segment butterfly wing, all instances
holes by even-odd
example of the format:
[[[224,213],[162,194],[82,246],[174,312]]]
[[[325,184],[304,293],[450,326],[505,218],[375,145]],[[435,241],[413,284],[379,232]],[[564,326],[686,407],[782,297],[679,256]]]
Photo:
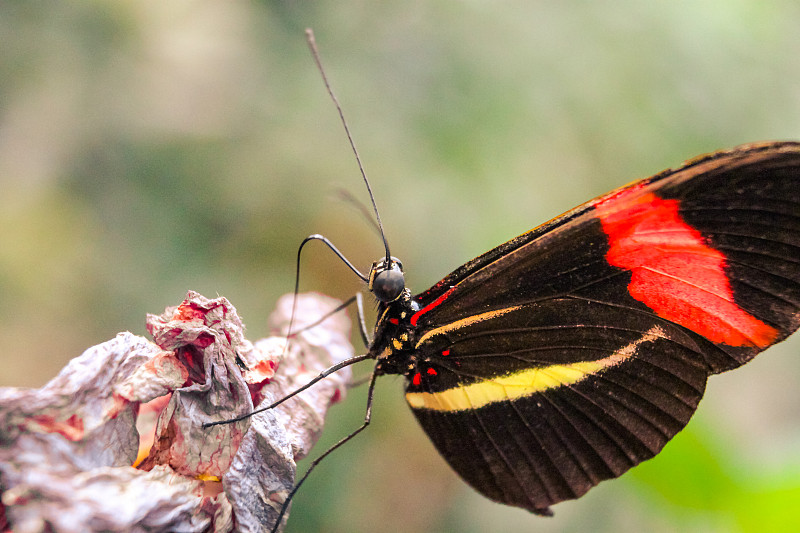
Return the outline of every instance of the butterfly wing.
[[[800,143],[774,143],[745,146],[697,159],[594,200],[471,261],[416,298],[421,307],[409,320],[417,332],[414,369],[409,371],[406,398],[419,421],[446,460],[470,484],[491,499],[547,515],[551,504],[580,496],[602,480],[615,477],[658,452],[688,422],[702,396],[708,375],[737,367],[797,329],[800,309]]]

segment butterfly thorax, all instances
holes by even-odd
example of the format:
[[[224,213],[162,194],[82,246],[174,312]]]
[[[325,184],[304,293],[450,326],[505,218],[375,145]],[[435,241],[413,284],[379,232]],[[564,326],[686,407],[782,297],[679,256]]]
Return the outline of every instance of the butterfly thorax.
[[[411,296],[410,292],[406,289],[398,299],[392,302],[379,304],[373,342],[370,347],[370,352],[377,361],[376,369],[379,374],[400,374],[408,376],[415,371],[416,363],[416,346],[419,335],[418,328],[411,323],[411,318],[420,306]]]

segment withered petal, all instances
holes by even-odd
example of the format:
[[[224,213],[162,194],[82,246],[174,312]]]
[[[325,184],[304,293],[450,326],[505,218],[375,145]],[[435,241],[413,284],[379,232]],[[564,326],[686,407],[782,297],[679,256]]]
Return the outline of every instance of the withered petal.
[[[250,413],[255,402],[266,406],[332,365],[354,354],[349,342],[350,323],[344,313],[335,314],[316,327],[298,334],[285,349],[285,338],[279,337],[249,343],[235,308],[224,298],[208,299],[189,291],[184,302],[159,316],[148,315],[148,327],[156,343],[125,332],[72,360],[52,381],[40,389],[0,388],[0,489],[7,519],[15,532],[128,530],[133,531],[262,531],[270,529],[295,478],[295,461],[308,453],[320,433],[326,412],[333,399],[343,397],[351,374],[347,368],[272,410],[235,423],[203,429],[202,424]],[[165,405],[158,416],[154,441],[147,457],[133,468],[141,438],[136,428],[140,405],[161,397],[147,407]],[[299,295],[296,314],[297,327],[311,323],[338,305],[338,301],[320,295]],[[288,326],[292,296],[282,298],[270,321],[279,328]]]

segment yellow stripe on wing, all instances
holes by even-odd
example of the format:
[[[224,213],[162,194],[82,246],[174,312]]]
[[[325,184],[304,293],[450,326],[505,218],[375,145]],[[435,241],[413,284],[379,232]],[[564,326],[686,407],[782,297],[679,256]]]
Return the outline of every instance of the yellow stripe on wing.
[[[406,392],[406,399],[411,407],[417,409],[427,409],[439,411],[457,411],[477,408],[493,403],[512,400],[581,381],[589,376],[619,364],[635,355],[639,345],[665,337],[660,327],[654,326],[646,334],[603,359],[529,369],[514,373],[433,393],[421,392]]]
[[[445,325],[438,327],[427,332],[417,341],[415,348],[418,349],[425,343],[435,336],[444,334],[461,329],[470,325],[499,317],[508,313],[516,311],[524,307],[520,305],[489,311],[483,313],[472,315],[466,318],[454,321]]]

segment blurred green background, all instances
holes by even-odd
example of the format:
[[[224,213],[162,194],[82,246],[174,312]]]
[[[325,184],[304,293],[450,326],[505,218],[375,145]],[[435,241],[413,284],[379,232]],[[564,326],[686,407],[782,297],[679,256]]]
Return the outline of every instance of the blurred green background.
[[[796,1],[556,2],[529,1],[329,2],[70,1],[30,2],[0,1],[0,385],[42,386],[72,357],[126,329],[144,335],[144,316],[180,302],[187,289],[228,297],[245,319],[251,340],[267,335],[266,318],[278,296],[292,289],[296,246],[308,233],[324,233],[364,270],[383,253],[379,241],[355,208],[336,197],[341,188],[368,201],[345,137],[308,52],[302,29],[313,26],[330,77],[344,107],[371,180],[394,254],[403,259],[411,288],[419,293],[464,261],[598,194],[701,153],[756,140],[800,139],[800,5]],[[298,495],[287,531],[499,532],[648,531],[800,531],[800,342],[794,338],[733,373],[712,378],[696,419],[659,456],[616,481],[602,484],[580,500],[555,506],[556,518],[546,519],[484,500],[459,481],[438,456],[403,404],[401,379],[390,377],[379,382],[372,428],[324,463]],[[303,264],[302,288],[346,298],[362,287],[349,271],[320,246],[311,246]],[[333,409],[319,451],[356,427],[363,416],[364,389]]]

